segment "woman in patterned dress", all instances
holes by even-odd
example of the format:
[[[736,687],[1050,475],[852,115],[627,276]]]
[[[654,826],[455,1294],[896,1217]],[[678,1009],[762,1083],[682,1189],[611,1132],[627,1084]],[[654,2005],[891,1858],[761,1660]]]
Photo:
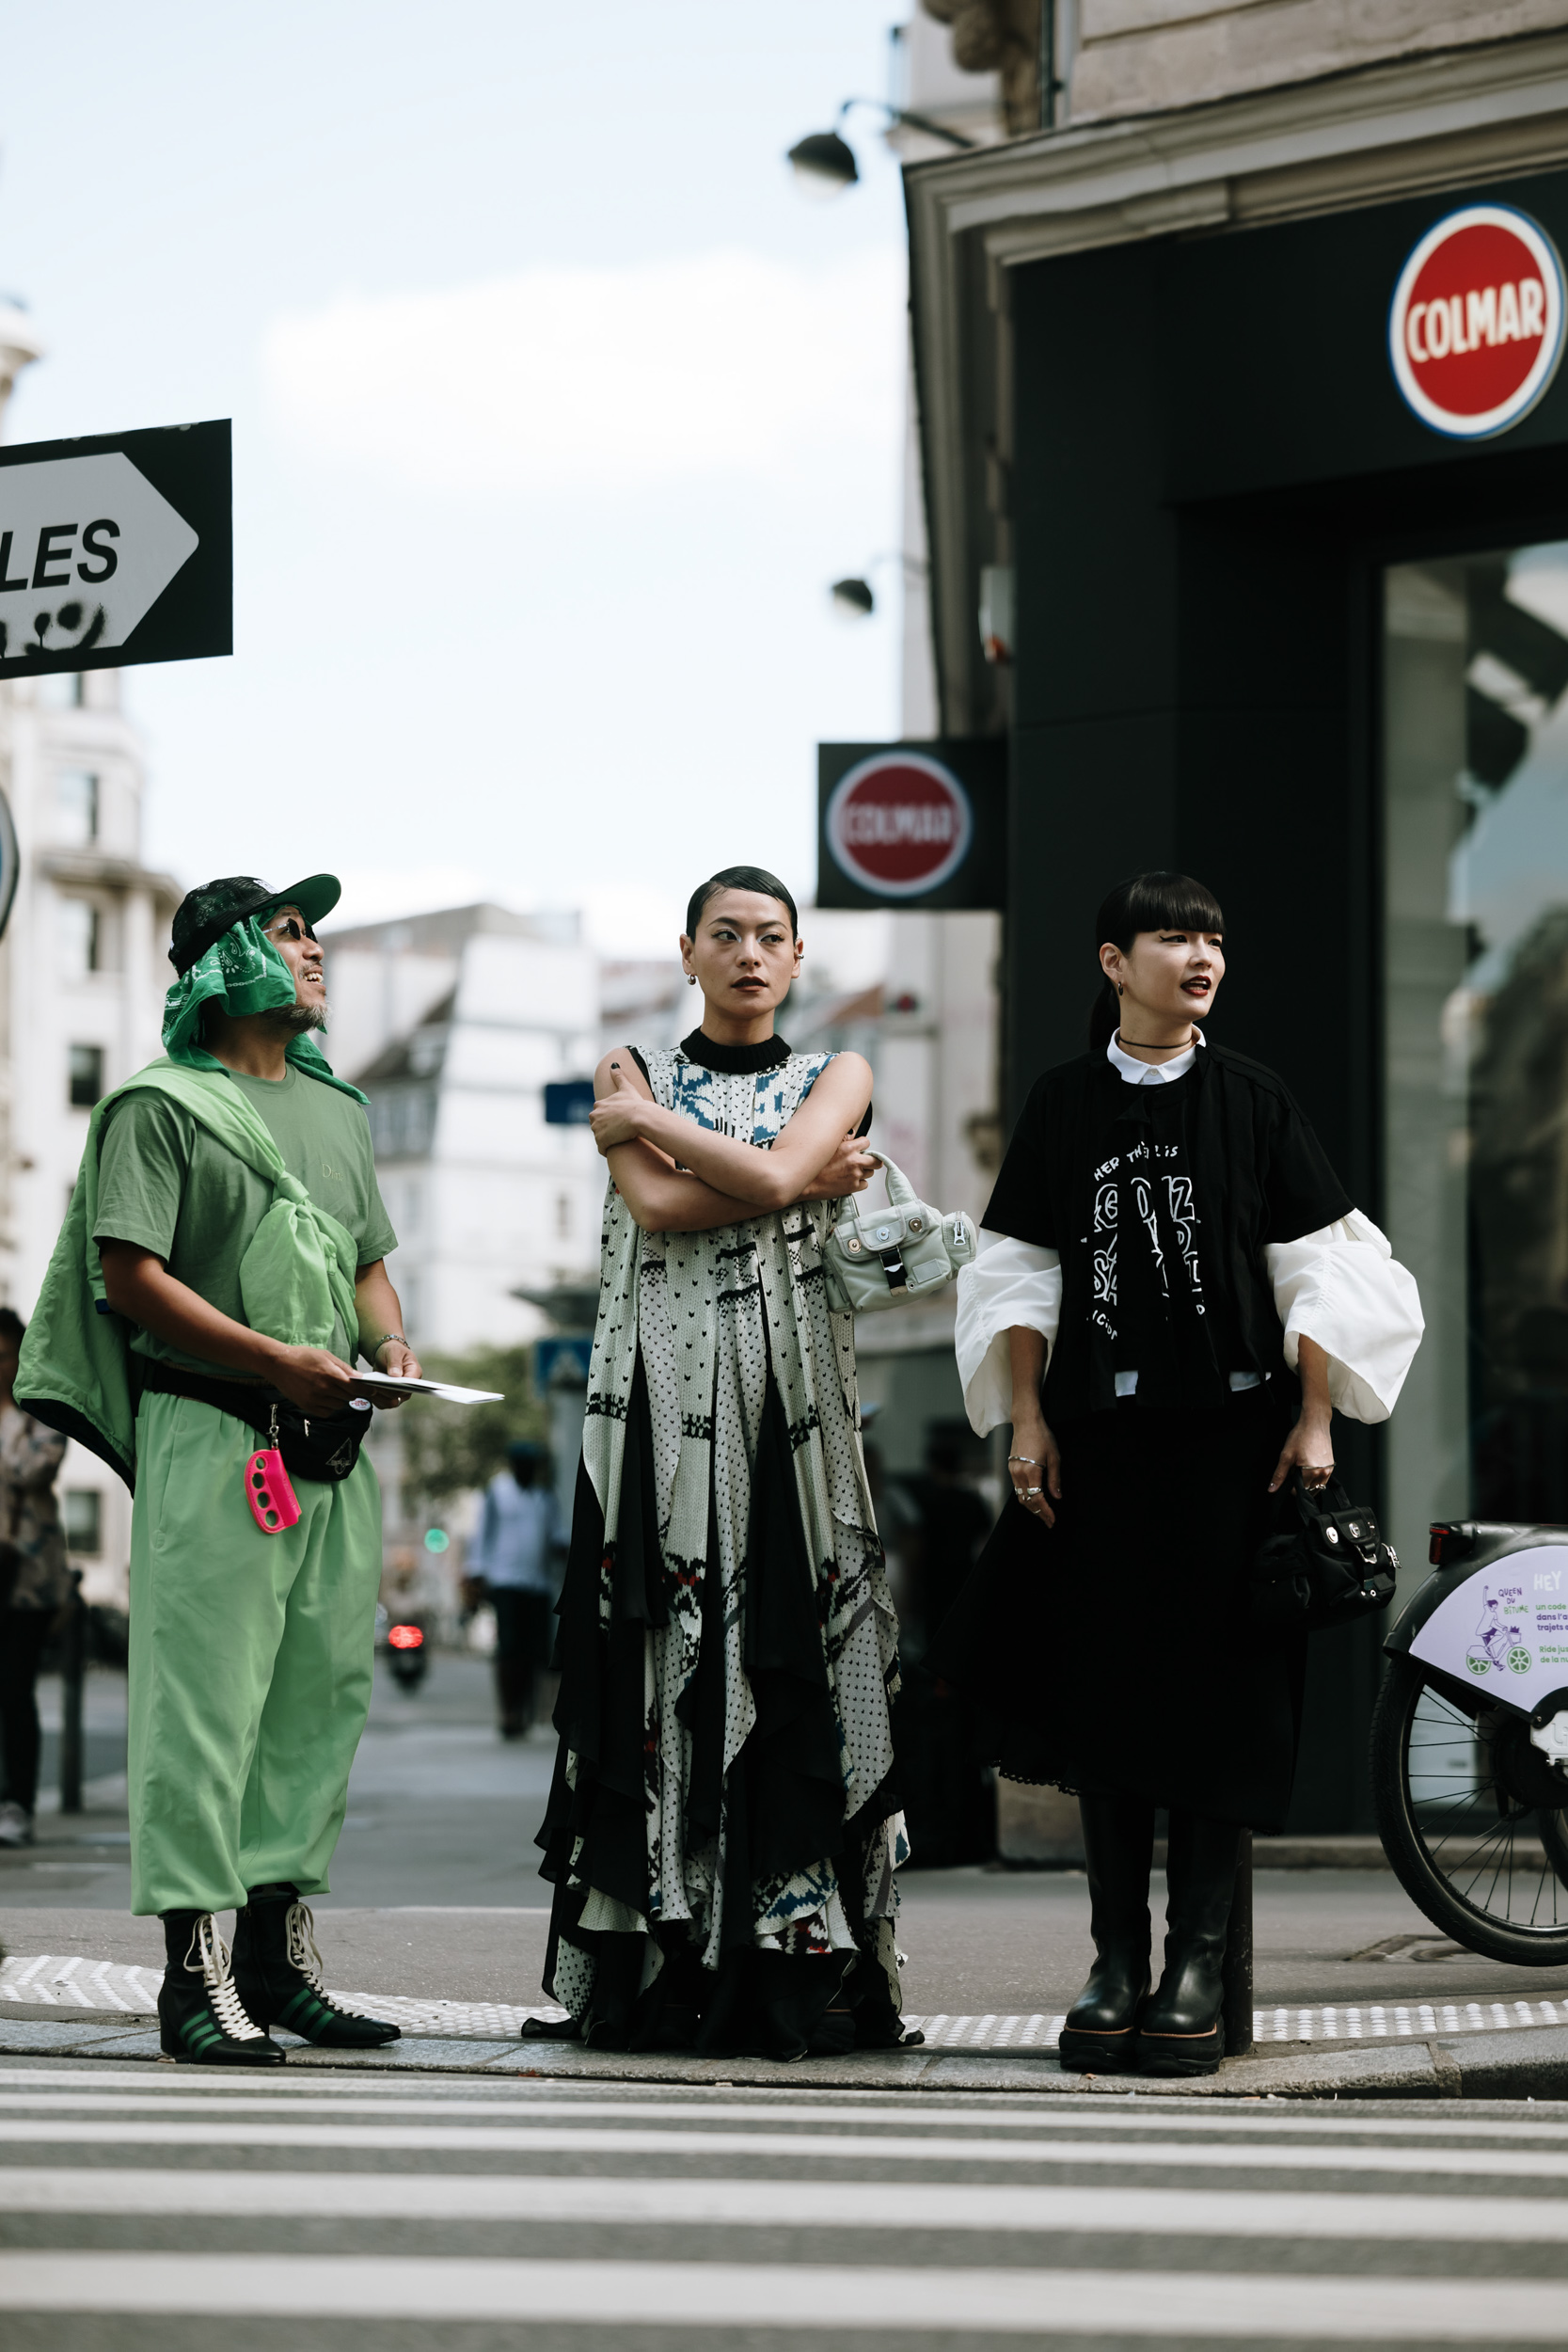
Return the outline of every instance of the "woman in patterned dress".
[[[540,1842],[556,1892],[544,1982],[592,2046],[753,2050],[784,2058],[899,2041],[895,1870],[908,1851],[891,1786],[896,1628],[861,1451],[851,1317],[829,1310],[819,1255],[836,1200],[869,1182],[870,1069],[857,1054],[793,1054],[773,1025],[802,956],[794,900],[772,875],[745,866],[720,873],[693,895],[680,948],[688,978],[703,990],[703,1023],[674,1050],[615,1049],[599,1064],[593,1128],[610,1166],[598,1316],[559,1644],[558,1767]]]

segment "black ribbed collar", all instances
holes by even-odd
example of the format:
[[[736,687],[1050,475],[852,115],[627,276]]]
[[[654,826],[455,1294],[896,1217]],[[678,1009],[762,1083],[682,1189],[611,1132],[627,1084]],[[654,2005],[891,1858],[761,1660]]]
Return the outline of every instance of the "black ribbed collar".
[[[789,1059],[791,1050],[785,1041],[776,1036],[753,1044],[733,1045],[714,1041],[700,1027],[682,1041],[680,1049],[688,1060],[721,1074],[755,1074],[783,1065]]]

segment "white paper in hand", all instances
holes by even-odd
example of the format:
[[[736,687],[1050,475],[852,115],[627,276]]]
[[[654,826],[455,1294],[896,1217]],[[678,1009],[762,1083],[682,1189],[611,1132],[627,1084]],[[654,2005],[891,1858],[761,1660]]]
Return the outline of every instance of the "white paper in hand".
[[[462,1405],[471,1405],[483,1402],[504,1401],[503,1392],[484,1391],[422,1378],[413,1378],[358,1370],[355,1375],[355,1387],[361,1389],[374,1389],[408,1396],[425,1395]]]

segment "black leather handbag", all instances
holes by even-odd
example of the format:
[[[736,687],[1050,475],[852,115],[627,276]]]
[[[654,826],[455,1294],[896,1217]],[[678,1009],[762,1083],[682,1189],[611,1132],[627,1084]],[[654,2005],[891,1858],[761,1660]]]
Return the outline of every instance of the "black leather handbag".
[[[1321,1488],[1307,1489],[1297,1471],[1289,1496],[1298,1524],[1266,1538],[1255,1558],[1250,1580],[1249,1618],[1255,1628],[1268,1630],[1314,1632],[1351,1623],[1387,1609],[1394,1597],[1399,1561],[1393,1548],[1383,1540],[1374,1513],[1351,1502],[1337,1474]]]

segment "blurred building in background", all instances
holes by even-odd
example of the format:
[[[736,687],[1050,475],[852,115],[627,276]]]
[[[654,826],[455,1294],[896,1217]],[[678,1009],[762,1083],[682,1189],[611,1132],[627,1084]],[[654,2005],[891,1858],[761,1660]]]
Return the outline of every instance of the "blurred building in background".
[[[479,1345],[516,1345],[546,1329],[545,1315],[521,1294],[578,1280],[598,1260],[603,1167],[585,1128],[546,1124],[544,1089],[548,1082],[589,1075],[597,1057],[600,985],[596,956],[580,942],[576,915],[520,914],[482,904],[326,934],[333,1067],[367,1092],[382,1192],[400,1244],[389,1264],[412,1338],[425,1353],[458,1354]]]

